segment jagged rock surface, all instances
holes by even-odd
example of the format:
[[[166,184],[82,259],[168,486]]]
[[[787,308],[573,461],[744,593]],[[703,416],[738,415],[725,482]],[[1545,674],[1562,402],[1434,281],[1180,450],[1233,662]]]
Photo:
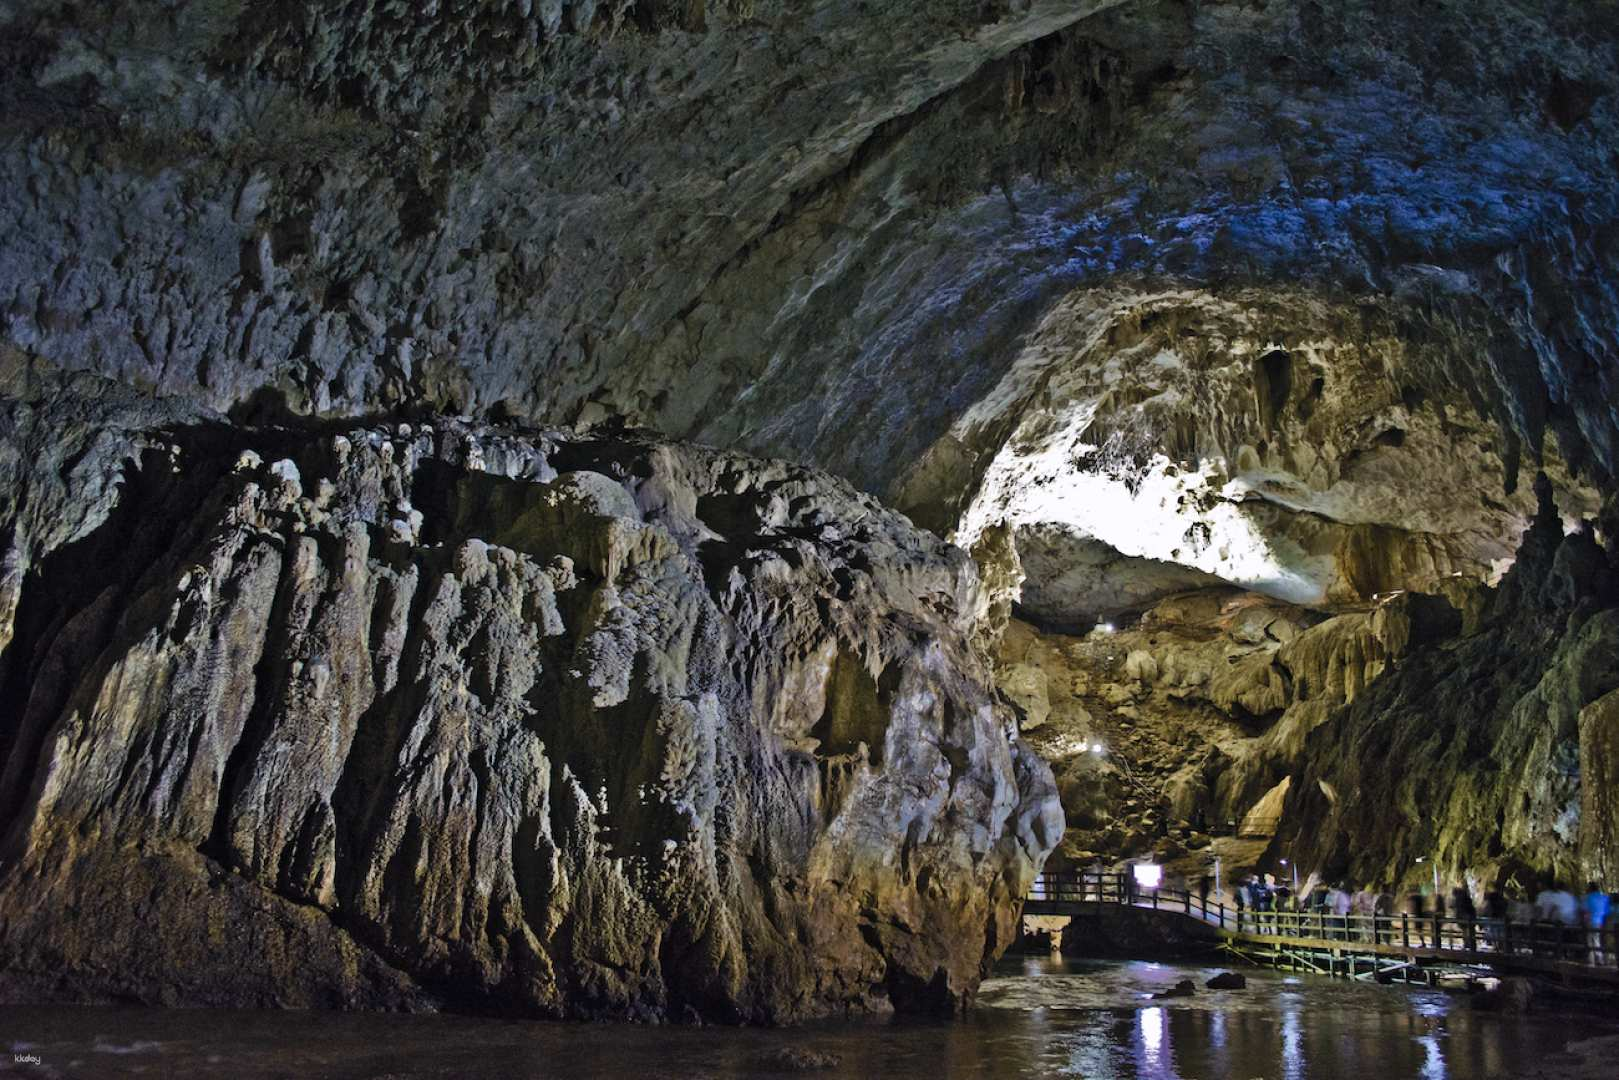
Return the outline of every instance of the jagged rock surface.
[[[585,442],[454,424],[246,431],[200,418],[169,428],[67,395],[50,392],[9,408],[4,446],[45,451],[6,457],[9,581],[0,782],[6,829],[0,877],[0,988],[6,996],[189,1004],[396,1007],[439,1004],[550,1015],[779,1021],[882,1007],[951,1010],[969,1000],[989,961],[1015,939],[1016,904],[1063,827],[1048,769],[1015,740],[967,638],[979,580],[971,560],[839,481],[792,466],[629,436]],[[75,501],[77,527],[48,512],[60,492],[83,493],[73,469],[102,477],[104,499]]]
[[[1616,9],[1610,0],[1528,6],[1501,0],[1218,3],[1163,0],[744,3],[443,3],[405,18],[382,4],[92,3],[18,0],[0,9],[8,39],[0,172],[0,294],[11,339],[53,361],[226,407],[254,402],[333,416],[412,404],[564,422],[613,412],[670,434],[813,461],[886,496],[929,528],[950,529],[1031,398],[1003,399],[1046,315],[1089,294],[1181,295],[1188,314],[1284,283],[1310,310],[1370,311],[1402,337],[1444,344],[1408,385],[1441,404],[1480,411],[1499,425],[1504,458],[1535,457],[1549,428],[1565,458],[1616,471],[1614,293]],[[1274,320],[1284,350],[1312,336]]]
[[[30,377],[92,372],[165,399],[76,414],[104,427],[98,443],[21,418],[0,453],[16,482],[0,572],[0,679],[15,690],[33,678],[43,610],[84,608],[73,582],[46,574],[52,551],[99,551],[119,487],[99,464],[109,454],[169,460],[179,444],[151,434],[212,407],[247,425],[294,416],[515,419],[582,429],[616,416],[676,436],[827,467],[975,553],[987,586],[957,600],[961,637],[989,646],[1008,632],[1002,687],[1060,765],[1076,821],[1099,820],[1093,760],[1071,760],[1075,732],[1138,733],[1145,768],[1122,838],[1194,811],[1247,816],[1263,796],[1314,815],[1335,785],[1300,782],[1301,756],[1404,664],[1430,614],[1482,645],[1445,652],[1429,673],[1480,672],[1522,647],[1549,672],[1551,646],[1505,630],[1521,592],[1483,601],[1472,583],[1497,580],[1538,506],[1518,480],[1526,464],[1546,469],[1570,525],[1619,474],[1619,5],[1613,0],[1267,0],[891,0],[609,0],[243,3],[239,0],[9,0],[0,8],[0,318]],[[322,820],[294,840],[265,840],[225,819],[202,853],[302,903],[301,913],[361,910],[352,880],[326,878]],[[447,509],[426,502],[369,515],[364,589],[406,588],[391,553],[437,542]],[[634,572],[675,558],[640,531],[595,531],[596,512],[566,512],[535,541]],[[1611,776],[1614,702],[1601,697],[1544,711],[1579,727],[1582,774]],[[1224,623],[1229,584],[1255,591],[1300,609],[1255,628]],[[857,717],[868,688],[844,659],[828,659],[827,692]],[[1117,616],[1130,641],[1032,643],[1013,615],[1061,640]],[[1444,592],[1455,617],[1400,602],[1410,627],[1379,613],[1390,592]],[[1584,783],[1577,830],[1606,837],[1615,809]],[[385,934],[362,941],[344,913],[326,954],[357,964]],[[1376,873],[1396,873],[1428,838],[1399,830]],[[1558,735],[1564,780],[1559,844],[1575,831],[1568,741]],[[458,538],[490,539],[498,506],[458,519]],[[614,1009],[642,992],[605,960]],[[1424,729],[1413,705],[1400,731],[1371,750],[1400,746]],[[267,677],[290,702],[312,667]],[[1515,795],[1505,783],[1475,802],[1486,819]],[[386,625],[350,615],[333,639]],[[153,565],[179,555],[147,533]],[[1188,614],[1152,627],[1165,603]],[[308,572],[334,573],[326,548]]]
[[[1398,589],[1433,591],[1453,575],[1492,581],[1510,560],[1536,504],[1501,455],[1500,428],[1477,416],[1465,400],[1432,399],[1423,392],[1450,343],[1403,332],[1391,312],[1368,303],[1335,306],[1274,289],[1223,298],[1175,291],[1156,296],[1079,292],[1051,312],[1011,374],[980,407],[974,428],[1016,423],[989,465],[957,531],[966,544],[991,524],[1010,524],[1026,576],[1018,602],[1028,618],[1049,627],[1087,630],[1095,621],[1142,611],[1163,596],[1224,582],[1304,606],[1357,604]],[[1558,462],[1558,501],[1572,521],[1596,511],[1597,494],[1570,476]]]
[[[1463,627],[1463,615],[1443,598],[1403,592],[1369,608],[1326,615],[1229,589],[1199,591],[1162,600],[1132,626],[1080,636],[1053,634],[1014,620],[997,653],[997,681],[1018,711],[1029,743],[1052,762],[1069,827],[1056,862],[1073,865],[1154,851],[1174,859],[1208,847],[1211,836],[1223,833],[1270,837],[1286,819],[1285,798],[1304,760],[1309,735],[1359,698],[1376,679],[1425,644],[1454,635]],[[1452,595],[1463,606],[1484,588],[1453,582]]]
[[[1422,886],[1436,863],[1442,880],[1467,882],[1478,891],[1505,886],[1531,891],[1553,878],[1575,887],[1588,880],[1611,881],[1619,836],[1612,808],[1613,742],[1611,710],[1619,669],[1619,558],[1598,545],[1589,527],[1566,535],[1547,499],[1515,566],[1469,627],[1460,620],[1378,679],[1306,737],[1277,845],[1289,845],[1297,858],[1358,882]],[[1604,534],[1612,537],[1612,510],[1603,518]]]

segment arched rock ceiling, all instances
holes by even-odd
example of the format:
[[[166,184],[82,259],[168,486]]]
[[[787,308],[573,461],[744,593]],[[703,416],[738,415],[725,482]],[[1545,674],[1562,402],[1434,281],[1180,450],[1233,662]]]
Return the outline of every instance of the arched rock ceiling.
[[[811,461],[848,476],[943,533],[1010,516],[1030,565],[1050,564],[1028,599],[1058,619],[1139,601],[1101,594],[1085,567],[1146,558],[1152,583],[1209,573],[1295,599],[1345,598],[1447,572],[1482,573],[1509,553],[1528,504],[1512,492],[1521,462],[1606,483],[1619,466],[1616,4],[1494,0],[1190,3],[1171,0],[747,3],[449,1],[440,5],[12,2],[0,4],[0,306],[17,352],[225,410],[351,414],[418,408],[566,422],[615,414],[675,435]],[[1120,485],[1133,506],[1167,498],[1177,512],[1121,533]],[[1034,498],[1068,483],[1059,513]],[[1567,511],[1589,497],[1564,482]]]
[[[1013,524],[1025,574],[1023,607],[1042,622],[1074,625],[1143,607],[1162,596],[1219,580],[1300,604],[1355,603],[1395,588],[1434,589],[1445,576],[1489,578],[1508,564],[1537,503],[1525,486],[1509,491],[1497,430],[1468,406],[1428,394],[1467,343],[1414,335],[1379,304],[1327,304],[1312,295],[1274,288],[1241,290],[1223,298],[1184,289],[1150,294],[1083,289],[1062,300],[1038,328],[999,385],[961,418],[934,451],[947,459],[978,446],[993,454],[956,533],[967,547],[1001,521]],[[1597,511],[1596,494],[1568,477],[1554,454],[1545,465],[1561,482],[1564,510],[1574,520]]]

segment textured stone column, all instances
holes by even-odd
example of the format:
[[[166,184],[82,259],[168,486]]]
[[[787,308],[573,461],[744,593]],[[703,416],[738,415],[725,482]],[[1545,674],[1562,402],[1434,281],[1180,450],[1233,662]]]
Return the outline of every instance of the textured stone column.
[[[1579,737],[1581,785],[1578,848],[1582,876],[1599,881],[1609,888],[1619,875],[1619,690],[1614,690],[1586,706],[1579,714]]]

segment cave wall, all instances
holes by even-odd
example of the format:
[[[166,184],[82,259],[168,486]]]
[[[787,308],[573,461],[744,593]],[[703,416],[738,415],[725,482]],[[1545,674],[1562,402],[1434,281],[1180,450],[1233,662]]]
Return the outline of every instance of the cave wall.
[[[697,310],[704,285],[807,202],[888,122],[948,93],[990,59],[1113,5],[1109,3],[818,4],[712,4],[698,21],[638,18],[659,4],[450,3],[428,14],[371,3],[325,5],[14,3],[2,11],[8,40],[0,272],[12,341],[63,366],[93,370],[163,393],[189,395],[216,408],[346,415],[403,406],[569,420],[615,371],[658,367],[646,347]],[[672,435],[697,433],[678,418],[735,388],[682,362],[658,377],[680,379],[680,393],[632,416]],[[715,363],[735,364],[735,347],[706,346]]]
[[[1307,737],[1272,853],[1365,884],[1421,886],[1436,864],[1441,878],[1483,891],[1504,886],[1532,892],[1549,880],[1581,888],[1587,880],[1610,881],[1615,838],[1610,803],[1611,733],[1605,721],[1612,692],[1618,686],[1619,576],[1611,539],[1600,546],[1591,527],[1565,534],[1542,483],[1542,508],[1516,563],[1498,590],[1490,590],[1473,626],[1457,620],[1455,631],[1412,651]],[[1611,512],[1601,520],[1610,538]]]
[[[1128,291],[1082,290],[1056,305],[1024,348],[1011,374],[973,411],[973,426],[1016,421],[990,462],[954,533],[964,544],[997,523],[1011,523],[1025,580],[1018,601],[1028,617],[1048,627],[1088,629],[1096,621],[1150,606],[1158,598],[1200,587],[1231,584],[1298,605],[1342,609],[1403,588],[1433,591],[1453,576],[1492,581],[1511,560],[1536,503],[1503,456],[1499,429],[1465,404],[1428,397],[1424,372],[1477,344],[1475,339],[1413,335],[1391,307],[1374,302],[1330,305],[1298,292],[1273,287],[1222,297],[1181,289],[1150,296]],[[1560,507],[1572,521],[1595,513],[1598,493],[1571,474],[1553,447],[1547,453]]]
[[[966,634],[979,579],[971,560],[840,481],[796,467],[630,435],[584,440],[454,423],[248,430],[208,418],[147,428],[144,417],[55,388],[7,412],[6,445],[23,447],[52,431],[50,452],[6,459],[13,562],[30,561],[5,627],[0,813],[0,994],[7,998],[225,1006],[460,1007],[534,1015],[771,1022],[888,1008],[947,1012],[967,1004],[989,964],[1013,940],[1018,903],[1063,826],[1048,768],[1015,740]],[[87,464],[120,490],[70,535],[37,531],[25,507],[81,490],[68,473]]]
[[[408,405],[563,421],[616,413],[664,432],[818,462],[891,499],[939,532],[951,527],[1007,424],[964,423],[1053,304],[1071,292],[1139,280],[1218,290],[1283,281],[1331,304],[1376,299],[1416,336],[1469,340],[1424,371],[1423,392],[1477,410],[1501,425],[1504,454],[1534,458],[1549,426],[1568,459],[1614,471],[1613,223],[1614,27],[1612,4],[1431,3],[1186,3],[707,4],[671,17],[672,5],[455,3],[407,20],[377,5],[100,4],[33,1],[8,5],[0,271],[11,340],[46,359],[212,404],[340,415]]]
[[[1446,596],[1401,592],[1363,609],[1332,613],[1306,609],[1226,586],[1185,592],[1162,599],[1129,624],[1069,636],[1014,619],[996,650],[997,683],[1015,707],[1026,741],[1053,765],[1068,827],[1055,859],[1070,866],[1154,854],[1181,872],[1223,856],[1231,874],[1263,854],[1263,847],[1231,849],[1222,837],[1270,838],[1283,823],[1290,832],[1314,827],[1316,808],[1295,821],[1286,815],[1301,812],[1283,798],[1309,762],[1316,730],[1336,722],[1380,679],[1427,645],[1476,628],[1490,591],[1482,586],[1450,578]]]
[[[1287,778],[1288,842],[1323,865],[1390,880],[1439,843],[1448,868],[1594,871],[1611,864],[1613,814],[1596,783],[1611,756],[1603,616],[1570,592],[1569,560],[1595,565],[1592,519],[1618,468],[1619,8],[1612,0],[1364,0],[819,1],[455,0],[438,5],[14,0],[0,5],[0,469],[0,682],[7,833],[0,938],[27,993],[249,1003],[508,1003],[541,1013],[782,1019],[857,1008],[965,1002],[1029,874],[1062,831],[1044,770],[1006,730],[1018,713],[1055,761],[1076,821],[1092,822],[1105,777],[1057,737],[1128,721],[1156,766],[1119,841],[1192,811],[1239,815]],[[254,936],[165,965],[159,951],[234,923]],[[1411,631],[1414,589],[1447,597],[1442,642]],[[627,814],[625,793],[643,781],[695,815]],[[1068,641],[1115,617],[1126,632],[1093,657]],[[691,448],[681,439],[795,461],[843,479]],[[410,823],[454,818],[476,843]],[[1427,780],[1371,772],[1422,760]]]

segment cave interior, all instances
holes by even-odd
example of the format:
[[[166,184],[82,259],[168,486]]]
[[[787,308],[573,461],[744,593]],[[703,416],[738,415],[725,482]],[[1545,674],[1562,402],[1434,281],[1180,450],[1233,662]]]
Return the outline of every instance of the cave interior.
[[[1019,904],[1039,873],[1152,858],[1179,880],[1293,868],[1357,888],[1523,892],[1619,880],[1619,15],[1615,0],[805,0],[287,0],[8,0],[0,16],[0,1000],[379,1009],[442,1007],[554,1017],[773,1023],[875,1010],[959,1011],[1019,931]]]

